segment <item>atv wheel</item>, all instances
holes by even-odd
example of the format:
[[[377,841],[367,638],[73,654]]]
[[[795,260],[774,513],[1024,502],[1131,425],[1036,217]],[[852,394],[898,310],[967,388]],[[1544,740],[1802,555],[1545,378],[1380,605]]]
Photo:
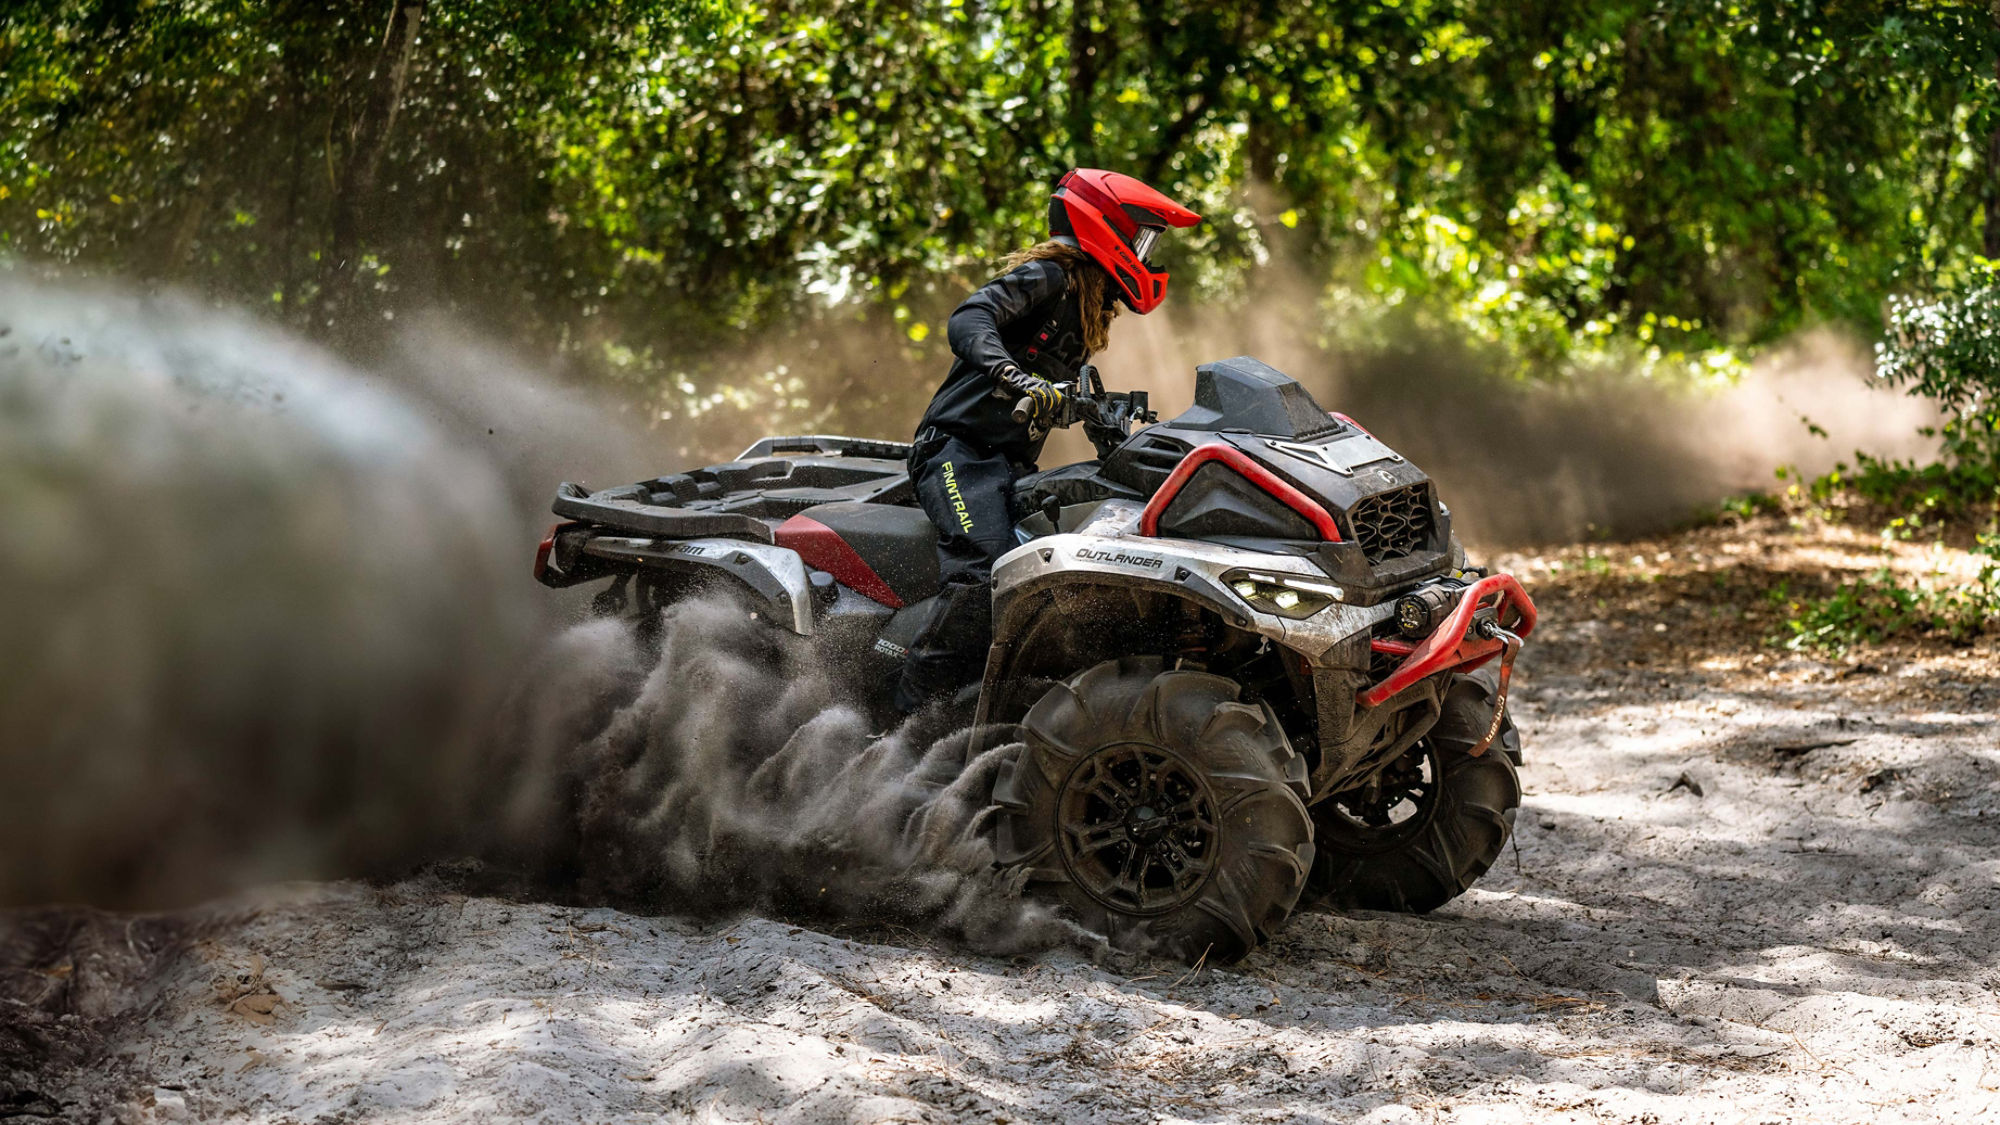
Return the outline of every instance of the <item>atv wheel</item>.
[[[1081,922],[1121,949],[1199,959],[1236,960],[1283,924],[1297,901],[1313,861],[1312,825],[1302,801],[1307,775],[1269,706],[1242,704],[1235,681],[1196,671],[1168,671],[1157,657],[1104,662],[1048,690],[1023,719],[1025,747],[995,783],[998,854],[1001,864],[1024,869],[1031,884],[1053,885]]]
[[[1427,913],[1458,896],[1490,868],[1511,834],[1521,791],[1513,760],[1519,753],[1519,735],[1508,715],[1492,745],[1477,759],[1466,753],[1489,728],[1497,689],[1488,674],[1455,677],[1433,729],[1383,774],[1377,787],[1332,795],[1313,807],[1317,853],[1307,898],[1338,908]]]

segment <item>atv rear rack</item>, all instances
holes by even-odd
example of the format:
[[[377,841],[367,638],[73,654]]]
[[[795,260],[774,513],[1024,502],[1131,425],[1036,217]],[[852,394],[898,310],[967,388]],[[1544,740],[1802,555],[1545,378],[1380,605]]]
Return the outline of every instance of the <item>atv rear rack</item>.
[[[773,525],[748,514],[672,508],[647,503],[636,496],[611,496],[604,492],[591,494],[575,483],[563,482],[551,509],[557,516],[594,523],[625,531],[641,532],[669,539],[720,538],[744,539],[767,544],[774,542]]]
[[[790,453],[800,453],[901,460],[907,460],[912,445],[908,443],[830,435],[798,435],[769,437],[759,440],[737,456],[737,462]]]
[[[625,533],[666,539],[729,538],[770,545],[779,523],[817,505],[842,502],[909,506],[915,500],[907,469],[908,444],[826,435],[765,437],[728,463],[594,491],[567,481],[560,486],[551,508],[556,515]]]

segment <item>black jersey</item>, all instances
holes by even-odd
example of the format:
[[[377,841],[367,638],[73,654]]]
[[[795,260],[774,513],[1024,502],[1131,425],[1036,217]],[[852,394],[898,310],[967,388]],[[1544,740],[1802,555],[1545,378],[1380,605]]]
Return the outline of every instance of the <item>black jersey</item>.
[[[1009,364],[1053,382],[1072,382],[1089,354],[1085,348],[1078,291],[1062,265],[1050,260],[1030,261],[987,283],[961,303],[948,320],[948,339],[956,360],[925,413],[918,432],[931,427],[1019,463],[1031,463],[1038,457],[1045,434],[1011,418],[1017,394],[994,395],[998,384],[995,373]]]

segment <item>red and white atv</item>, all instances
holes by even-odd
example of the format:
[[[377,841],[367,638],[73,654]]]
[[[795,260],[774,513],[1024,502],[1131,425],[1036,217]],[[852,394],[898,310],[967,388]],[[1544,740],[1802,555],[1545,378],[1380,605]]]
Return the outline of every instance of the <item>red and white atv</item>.
[[[1281,926],[1302,897],[1342,907],[1428,912],[1460,894],[1491,866],[1508,838],[1519,799],[1520,738],[1505,710],[1508,673],[1537,612],[1514,577],[1468,568],[1430,478],[1349,418],[1323,410],[1292,378],[1243,356],[1201,366],[1192,408],[1154,426],[1145,395],[1079,388],[1068,422],[1083,421],[1100,458],[1025,476],[1017,486],[1019,545],[994,566],[994,635],[975,712],[975,745],[1021,744],[993,790],[997,855],[1117,945],[1194,957],[1238,958]],[[811,435],[762,439],[732,462],[596,492],[564,484],[553,507],[562,522],[539,547],[535,574],[552,587],[610,578],[598,609],[656,617],[661,606],[706,590],[728,590],[776,628],[818,638],[861,695],[886,697],[938,587],[935,529],[915,504],[901,443]]]

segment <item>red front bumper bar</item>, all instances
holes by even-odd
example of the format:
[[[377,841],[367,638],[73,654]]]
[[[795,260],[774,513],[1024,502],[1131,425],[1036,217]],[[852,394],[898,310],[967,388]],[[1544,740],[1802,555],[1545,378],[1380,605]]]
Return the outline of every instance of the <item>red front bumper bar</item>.
[[[1422,679],[1444,671],[1471,671],[1501,653],[1506,646],[1502,638],[1482,636],[1471,631],[1476,612],[1492,606],[1496,623],[1503,629],[1525,638],[1535,627],[1537,615],[1534,605],[1516,579],[1509,574],[1496,574],[1479,580],[1466,589],[1454,611],[1434,632],[1416,644],[1390,639],[1378,639],[1370,643],[1374,651],[1408,655],[1386,679],[1357,693],[1357,704],[1374,708]]]

